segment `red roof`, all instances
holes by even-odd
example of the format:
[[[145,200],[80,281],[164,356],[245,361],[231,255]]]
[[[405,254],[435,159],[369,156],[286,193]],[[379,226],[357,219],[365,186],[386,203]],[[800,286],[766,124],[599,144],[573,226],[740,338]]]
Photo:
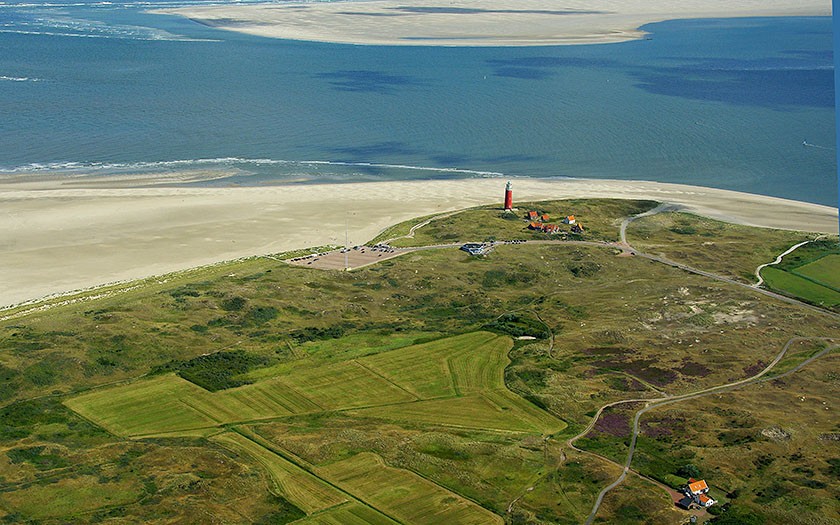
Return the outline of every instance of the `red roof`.
[[[549,214],[543,214],[541,217],[542,220],[545,221],[549,220],[550,217]]]
[[[690,479],[688,486],[690,491],[695,494],[704,491],[708,491],[708,486],[705,480],[700,480],[692,482]]]
[[[700,494],[698,497],[698,499],[701,503],[705,505],[707,503],[712,499],[710,498],[704,494]]]
[[[538,213],[535,211],[529,211],[528,214],[529,218],[534,219],[535,219],[538,217]]]

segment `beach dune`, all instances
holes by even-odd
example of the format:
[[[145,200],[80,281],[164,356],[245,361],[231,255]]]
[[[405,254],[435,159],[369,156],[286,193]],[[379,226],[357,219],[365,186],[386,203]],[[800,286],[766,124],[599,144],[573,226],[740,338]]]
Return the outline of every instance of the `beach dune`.
[[[503,201],[504,180],[486,179],[224,188],[167,187],[133,188],[98,178],[89,187],[67,186],[57,181],[0,185],[0,208],[4,213],[4,228],[0,230],[0,306],[6,306],[50,295],[112,282],[146,277],[231,259],[328,244],[344,245],[346,223],[351,245],[366,242],[388,226],[409,218]],[[678,204],[697,213],[743,224],[835,233],[838,227],[837,209],[818,205],[722,190],[661,183],[600,180],[551,180],[513,179],[515,201],[563,198],[609,197],[656,200]]]
[[[649,23],[673,19],[775,16],[831,16],[831,3],[826,0],[743,0],[736,2],[720,0],[550,0],[372,0],[366,1],[295,2],[194,6],[156,10],[155,13],[181,15],[210,26],[265,37],[350,44],[449,46],[523,46],[610,43],[638,39],[646,34],[638,28]]]

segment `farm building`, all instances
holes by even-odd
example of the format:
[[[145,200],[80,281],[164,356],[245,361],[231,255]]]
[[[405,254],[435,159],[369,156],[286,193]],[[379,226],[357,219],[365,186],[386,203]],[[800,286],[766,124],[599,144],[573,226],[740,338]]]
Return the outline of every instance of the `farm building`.
[[[705,480],[696,480],[691,477],[681,491],[686,496],[677,503],[682,508],[688,509],[695,505],[702,508],[709,508],[717,502],[708,495],[709,488]]]
[[[573,215],[569,215],[563,219],[563,223],[566,224],[575,224],[576,222],[575,216]]]
[[[550,218],[549,214],[542,214],[540,218],[541,221],[543,222],[547,222],[551,219]]]
[[[529,211],[527,215],[527,219],[533,222],[537,220],[539,216],[538,212],[536,211]]]

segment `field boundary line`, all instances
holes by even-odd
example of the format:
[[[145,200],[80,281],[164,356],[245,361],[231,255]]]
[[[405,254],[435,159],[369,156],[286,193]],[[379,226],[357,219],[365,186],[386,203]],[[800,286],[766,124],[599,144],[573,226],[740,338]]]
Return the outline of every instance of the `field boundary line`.
[[[280,378],[277,383],[292,391],[296,394],[300,396],[310,402],[322,412],[330,411],[330,409],[325,408],[295,387],[284,380],[287,376],[279,376]],[[318,412],[314,411],[296,412],[292,411],[292,415],[311,413]],[[289,417],[288,415],[281,417]],[[259,384],[259,380],[258,382],[254,384]],[[267,381],[272,379],[268,378]]]
[[[224,421],[220,420],[217,416],[210,412],[197,407],[192,405],[187,401],[187,397],[182,397],[177,399],[177,402],[192,410],[204,415],[210,419],[216,422],[216,427],[224,424]]]
[[[354,359],[350,361],[359,367],[375,376],[380,378],[393,386],[405,392],[414,398],[414,401],[419,401],[423,399],[417,394],[407,389],[391,380],[380,373],[374,369],[362,363],[358,359]]]
[[[840,293],[840,289],[837,288],[832,285],[818,280],[812,277],[802,274],[797,271],[800,267],[799,268],[786,272],[791,274],[813,283],[831,290]]]

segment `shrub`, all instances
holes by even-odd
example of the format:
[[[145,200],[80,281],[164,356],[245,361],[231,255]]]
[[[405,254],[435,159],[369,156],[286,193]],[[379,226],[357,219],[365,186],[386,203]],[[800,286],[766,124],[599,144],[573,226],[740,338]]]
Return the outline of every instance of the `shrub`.
[[[513,313],[509,313],[501,316],[490,323],[484,325],[483,329],[496,332],[510,335],[514,337],[527,336],[531,336],[540,339],[546,339],[551,336],[545,325],[536,319],[522,316]]]
[[[276,308],[268,306],[269,307],[254,307],[249,310],[245,317],[245,321],[257,325],[265,323],[272,320],[277,317],[278,311]]]
[[[172,371],[176,371],[179,376],[209,391],[215,391],[240,386],[248,382],[233,377],[258,367],[263,366],[269,363],[269,358],[248,354],[241,350],[225,351],[201,356],[185,361],[178,362],[174,361],[155,368],[151,373],[160,373]]]
[[[585,278],[592,277],[600,271],[601,267],[599,264],[589,261],[577,261],[568,263],[567,266],[568,270],[576,277],[581,278]]]
[[[69,463],[64,457],[53,454],[44,454],[45,446],[34,446],[36,447],[18,448],[7,451],[7,455],[12,463],[29,463],[35,466],[39,470],[50,470],[67,466]]]
[[[224,299],[220,304],[221,308],[227,311],[239,311],[243,309],[247,302],[245,298],[237,296]]]
[[[700,470],[696,465],[692,464],[687,464],[682,466],[677,470],[677,474],[686,478],[700,478],[701,474]]]

